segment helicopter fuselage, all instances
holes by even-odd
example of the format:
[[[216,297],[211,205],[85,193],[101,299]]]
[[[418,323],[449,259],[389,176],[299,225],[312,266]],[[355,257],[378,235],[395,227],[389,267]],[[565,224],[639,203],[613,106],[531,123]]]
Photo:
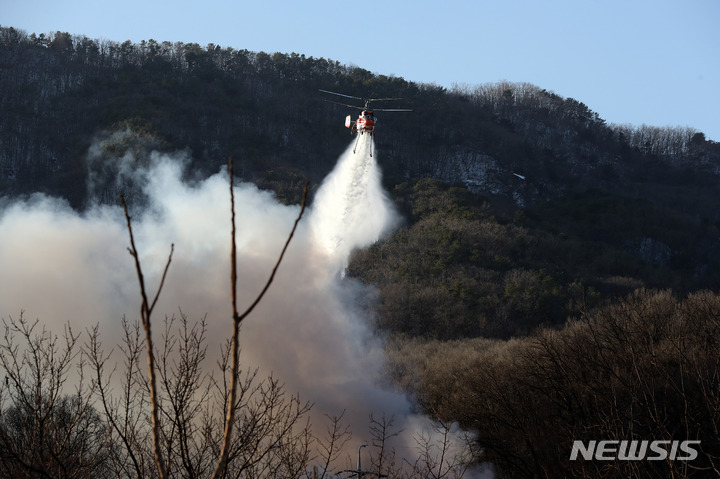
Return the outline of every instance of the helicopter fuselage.
[[[368,132],[374,135],[374,127],[377,120],[372,111],[368,110],[363,110],[355,122],[352,122],[350,114],[347,116],[345,126],[351,129],[351,134],[357,131],[361,134]]]

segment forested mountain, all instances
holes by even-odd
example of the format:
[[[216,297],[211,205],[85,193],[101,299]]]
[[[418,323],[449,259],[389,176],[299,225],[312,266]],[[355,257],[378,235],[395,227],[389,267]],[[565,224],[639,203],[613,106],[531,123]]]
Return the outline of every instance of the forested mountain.
[[[350,141],[342,122],[349,109],[326,101],[319,88],[362,97],[401,97],[411,113],[382,115],[375,142],[386,187],[404,219],[403,225],[375,246],[355,254],[347,273],[378,288],[381,300],[375,326],[392,337],[394,376],[426,409],[475,429],[491,423],[498,433],[479,437],[489,459],[519,477],[560,477],[571,468],[563,454],[567,439],[622,434],[626,402],[651,418],[643,433],[678,435],[678,423],[697,435],[708,434],[717,442],[717,376],[716,338],[704,344],[702,331],[717,331],[717,297],[698,291],[720,288],[720,165],[720,145],[693,128],[611,125],[581,102],[526,83],[504,83],[448,88],[378,74],[327,59],[150,40],[135,44],[73,36],[67,33],[29,34],[6,26],[0,29],[0,197],[44,192],[65,198],[80,211],[92,200],[116,202],[118,185],[113,181],[103,182],[101,172],[113,172],[113,161],[131,150],[140,163],[149,150],[188,151],[191,175],[214,174],[232,155],[237,175],[275,192],[280,201],[298,202],[305,178],[315,185],[327,174]],[[615,415],[598,429],[593,395],[608,393],[600,385],[605,379],[620,385],[607,400]],[[557,441],[539,452],[520,443],[537,439],[559,416],[568,429],[556,429]],[[575,375],[561,364],[565,361],[601,368],[602,379],[585,370]],[[533,395],[552,417],[519,399]],[[609,356],[582,355],[582,341]],[[545,374],[556,379],[546,390],[538,386]],[[468,401],[485,401],[482,411],[473,411]],[[597,330],[616,318],[616,331]],[[604,471],[586,470],[579,476],[600,477]],[[688,401],[689,390],[702,392],[698,401]],[[638,356],[626,348],[635,343],[644,350]],[[647,335],[642,332],[644,314],[650,314]],[[503,413],[518,421],[500,424]],[[704,315],[716,321],[700,328]],[[626,376],[616,372],[623,368],[636,368]],[[505,387],[517,393],[509,402]],[[660,378],[656,389],[646,378]],[[652,416],[661,402],[664,414]],[[636,471],[620,470],[627,478]],[[714,464],[704,457],[703,468]],[[455,387],[456,395],[442,395]]]
[[[1,28],[1,69],[0,180],[3,190],[18,193],[45,189],[69,198],[75,206],[82,207],[86,193],[83,187],[87,149],[93,138],[105,131],[127,128],[139,135],[149,135],[168,149],[190,149],[196,169],[213,172],[230,154],[236,158],[248,179],[259,179],[290,170],[313,179],[321,178],[331,167],[338,153],[349,141],[341,124],[348,108],[328,103],[319,88],[368,97],[402,97],[414,113],[382,116],[382,135],[377,136],[379,155],[386,177],[434,177],[450,183],[464,183],[474,192],[511,199],[515,206],[529,206],[567,191],[591,188],[648,199],[713,219],[718,214],[703,207],[697,199],[712,201],[717,193],[711,180],[717,176],[719,147],[691,128],[610,126],[578,100],[562,98],[532,85],[503,83],[448,89],[377,74],[329,60],[296,54],[269,54],[208,45],[148,41],[137,44],[94,40],[65,33],[30,35],[12,28]],[[696,196],[688,200],[683,187],[690,186]],[[526,177],[523,182],[513,172]]]

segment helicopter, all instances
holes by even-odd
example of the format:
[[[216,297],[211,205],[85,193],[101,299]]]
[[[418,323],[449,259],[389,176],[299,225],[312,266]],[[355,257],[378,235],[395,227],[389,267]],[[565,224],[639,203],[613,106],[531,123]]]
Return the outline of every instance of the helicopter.
[[[371,108],[370,103],[380,101],[400,100],[403,98],[363,98],[320,89],[319,91],[326,93],[357,100],[364,102],[364,107],[334,101],[326,100],[340,105],[361,110],[361,113],[355,121],[352,120],[352,115],[347,115],[345,122],[345,127],[350,129],[351,136],[357,131],[358,135],[353,152],[355,154],[361,135],[367,133],[374,137],[375,129],[375,124],[378,120],[374,115],[374,111],[393,112],[405,112],[412,111],[411,109],[397,108],[381,108],[377,109]],[[370,155],[372,158],[372,147],[371,145]]]

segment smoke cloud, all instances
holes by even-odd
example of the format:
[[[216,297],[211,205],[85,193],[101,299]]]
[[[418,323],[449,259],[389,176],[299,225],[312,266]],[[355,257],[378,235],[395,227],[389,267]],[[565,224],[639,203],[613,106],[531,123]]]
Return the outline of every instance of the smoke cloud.
[[[241,328],[241,362],[282,380],[288,391],[314,403],[315,414],[342,415],[353,431],[352,449],[367,441],[368,415],[394,417],[398,429],[405,429],[405,448],[411,448],[411,434],[425,419],[414,415],[412,405],[404,395],[381,387],[385,369],[383,346],[367,324],[367,313],[377,298],[373,288],[342,276],[352,250],[373,244],[391,229],[397,217],[381,186],[379,168],[367,152],[370,139],[361,139],[357,154],[352,154],[352,145],[342,154],[334,171],[325,179],[300,226],[271,288],[254,313],[246,319]],[[67,322],[78,332],[97,323],[105,340],[119,337],[121,317],[138,318],[139,294],[133,263],[127,251],[129,240],[121,208],[97,205],[80,214],[58,199],[37,195],[31,198],[6,204],[0,211],[0,317],[35,316],[55,330]],[[207,316],[210,350],[217,349],[231,333],[230,274],[230,200],[226,172],[192,183],[183,182],[185,156],[152,153],[142,167],[121,164],[124,176],[134,170],[137,185],[142,185],[143,208],[132,212],[137,244],[149,288],[153,293],[173,243],[176,250],[156,312],[175,315],[179,308],[191,319]],[[239,184],[235,190],[240,310],[252,301],[263,286],[299,212],[299,207],[282,205],[269,194],[250,184]],[[134,162],[132,154],[117,161]],[[90,180],[94,188],[103,182]]]

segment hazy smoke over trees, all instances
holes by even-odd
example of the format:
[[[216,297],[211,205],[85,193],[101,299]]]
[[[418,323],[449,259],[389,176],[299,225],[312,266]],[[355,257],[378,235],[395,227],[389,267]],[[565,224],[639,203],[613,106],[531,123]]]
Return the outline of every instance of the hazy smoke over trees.
[[[269,293],[250,318],[242,324],[241,336],[241,362],[285,383],[287,390],[314,404],[314,415],[343,415],[354,435],[349,447],[367,442],[369,415],[393,417],[398,430],[405,430],[397,446],[399,455],[414,454],[412,434],[429,423],[414,414],[407,397],[390,389],[385,374],[385,359],[382,343],[369,328],[367,318],[377,297],[373,288],[343,276],[351,250],[372,244],[391,228],[396,216],[381,187],[379,170],[362,144],[356,156],[349,147],[316,194],[307,220],[303,220]],[[41,195],[5,204],[0,212],[1,316],[36,317],[53,329],[68,323],[78,332],[98,323],[106,343],[112,343],[121,331],[121,318],[136,319],[139,305],[136,280],[127,251],[127,234],[121,208],[98,203],[79,214],[60,201]],[[111,171],[91,170],[98,177],[88,183],[105,191],[123,188],[106,178],[121,171],[136,185],[133,228],[149,286],[158,282],[171,243],[176,251],[156,312],[199,319],[207,315],[209,354],[205,368],[215,367],[216,351],[230,333],[229,268],[229,198],[227,173],[221,172],[201,181],[183,181],[185,156],[154,153],[141,157],[129,153],[118,159]],[[240,304],[251,301],[263,285],[293,223],[299,207],[281,205],[270,194],[248,183],[235,187]]]

